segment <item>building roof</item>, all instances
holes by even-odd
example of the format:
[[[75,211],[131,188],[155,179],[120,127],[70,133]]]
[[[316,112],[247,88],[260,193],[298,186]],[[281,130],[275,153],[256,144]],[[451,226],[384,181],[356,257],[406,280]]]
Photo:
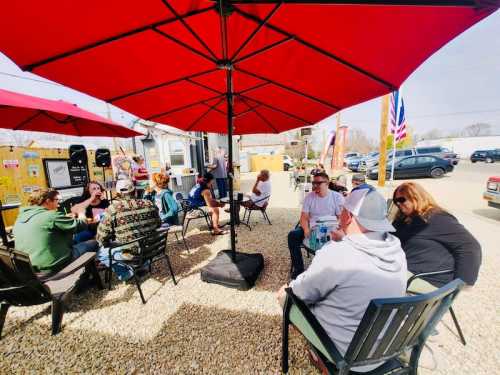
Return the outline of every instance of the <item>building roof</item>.
[[[242,147],[261,146],[268,146],[285,145],[287,140],[285,134],[263,134],[261,135],[243,135],[240,142]]]

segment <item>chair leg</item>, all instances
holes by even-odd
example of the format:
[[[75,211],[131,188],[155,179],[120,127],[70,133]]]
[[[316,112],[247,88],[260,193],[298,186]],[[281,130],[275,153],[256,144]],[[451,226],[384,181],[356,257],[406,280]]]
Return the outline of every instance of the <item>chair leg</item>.
[[[450,306],[449,310],[455,325],[459,335],[461,341],[464,346],[466,345],[466,341],[463,334],[461,327],[459,324],[458,320],[452,307]]]
[[[104,287],[100,276],[95,262],[92,262],[88,267],[88,269],[92,275],[92,277],[95,282],[98,289],[100,290],[104,289]]]
[[[187,231],[189,224],[192,219],[189,219],[188,217],[185,227],[183,227],[183,233],[182,231],[183,237],[187,232]]]
[[[105,272],[105,279],[108,285],[108,289],[111,290],[112,274],[112,270],[111,268],[107,268]]]
[[[288,361],[289,353],[288,347],[289,331],[289,324],[288,319],[284,318],[282,328],[282,372],[284,373],[288,373],[289,365]]]
[[[135,283],[137,287],[143,304],[146,304],[146,300],[145,299],[141,288],[139,279],[137,277],[134,270],[133,278]]]
[[[264,210],[263,209],[262,213],[265,219],[270,224],[268,225],[272,225],[272,223],[271,223],[266,211]]]
[[[252,210],[249,210],[248,212],[247,225],[251,225],[249,223],[251,214],[252,212]]]
[[[190,252],[190,250],[186,240],[184,236],[182,236],[182,240],[186,249],[189,254]]]
[[[175,277],[170,260],[168,255],[166,253],[165,256],[166,260],[170,273],[171,274],[174,285],[177,285],[177,281],[176,281]]]
[[[64,312],[64,305],[61,299],[54,299],[52,302],[52,335],[57,335],[61,330],[62,321]]]
[[[10,306],[10,304],[5,303],[1,303],[0,306],[0,338],[1,340],[1,336],[3,329],[3,328],[6,318],[7,313]]]

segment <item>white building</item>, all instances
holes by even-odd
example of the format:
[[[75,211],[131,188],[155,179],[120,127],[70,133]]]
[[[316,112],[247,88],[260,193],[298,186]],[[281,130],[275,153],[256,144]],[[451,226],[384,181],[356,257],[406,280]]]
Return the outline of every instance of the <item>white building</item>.
[[[417,143],[417,147],[435,146],[442,146],[447,148],[458,154],[460,158],[469,158],[472,153],[477,150],[500,149],[500,135],[493,135],[489,136],[465,137],[452,137],[418,141]]]

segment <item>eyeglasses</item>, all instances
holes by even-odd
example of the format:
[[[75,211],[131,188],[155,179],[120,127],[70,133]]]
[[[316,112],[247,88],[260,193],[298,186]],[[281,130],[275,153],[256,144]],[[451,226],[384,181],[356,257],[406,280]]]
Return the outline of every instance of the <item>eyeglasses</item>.
[[[314,186],[318,186],[322,184],[323,183],[327,183],[327,181],[313,181],[312,184]]]
[[[406,202],[408,200],[404,197],[398,197],[394,199],[395,204],[402,204]]]

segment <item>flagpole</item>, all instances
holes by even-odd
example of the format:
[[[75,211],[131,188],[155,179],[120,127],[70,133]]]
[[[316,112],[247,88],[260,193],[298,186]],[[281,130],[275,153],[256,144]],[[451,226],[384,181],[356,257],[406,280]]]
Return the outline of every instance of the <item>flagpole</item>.
[[[392,156],[391,171],[390,182],[394,181],[395,156],[396,154],[396,147],[398,135],[399,120],[398,116],[399,100],[399,91],[396,91],[395,102],[395,122],[396,124],[394,129],[393,130],[393,145]]]

